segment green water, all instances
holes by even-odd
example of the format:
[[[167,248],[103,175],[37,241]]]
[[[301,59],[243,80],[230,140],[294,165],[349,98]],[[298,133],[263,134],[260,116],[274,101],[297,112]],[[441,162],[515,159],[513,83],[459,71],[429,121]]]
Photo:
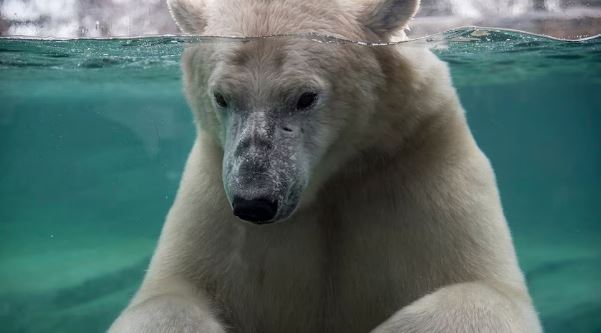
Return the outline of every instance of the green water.
[[[192,119],[181,92],[179,60],[183,46],[193,40],[174,36],[138,39],[53,41],[0,39],[0,332],[103,332],[127,302],[141,280],[177,186],[184,162],[195,135]],[[442,59],[448,61],[473,133],[495,167],[506,213],[531,292],[547,332],[601,332],[601,60],[601,38],[569,43],[510,31],[475,32],[472,28],[452,31],[411,43],[429,44]],[[204,39],[201,43],[228,42],[218,39]]]

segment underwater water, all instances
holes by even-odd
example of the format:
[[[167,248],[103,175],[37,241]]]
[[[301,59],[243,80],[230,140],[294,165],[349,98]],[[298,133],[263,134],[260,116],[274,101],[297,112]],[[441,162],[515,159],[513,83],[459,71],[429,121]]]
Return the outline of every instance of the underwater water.
[[[183,47],[190,42],[211,43],[231,42],[222,38],[156,37],[132,39],[56,40],[0,39],[0,332],[104,332],[130,299],[142,278],[178,184],[182,169],[195,135],[191,115],[182,95],[179,62]],[[601,332],[601,37],[569,42],[507,30],[463,28],[398,45],[365,47],[405,47],[426,44],[448,64],[475,137],[495,168],[505,211],[528,284],[546,332]],[[317,37],[315,42],[331,43],[333,48],[345,42]]]

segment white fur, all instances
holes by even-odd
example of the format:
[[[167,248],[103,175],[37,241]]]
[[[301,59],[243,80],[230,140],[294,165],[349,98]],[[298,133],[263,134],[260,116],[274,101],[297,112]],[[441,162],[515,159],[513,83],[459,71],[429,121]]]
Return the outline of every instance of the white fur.
[[[373,1],[367,4],[363,10],[360,22],[383,39],[390,37],[392,33],[405,27],[410,19],[416,14],[419,6],[419,0],[415,1],[403,0],[383,0],[381,1]]]
[[[196,0],[167,0],[168,6],[173,17],[177,25],[183,32],[191,34],[198,34],[206,27],[206,19],[201,15],[204,11],[204,2]]]
[[[542,331],[518,265],[499,199],[493,171],[471,135],[445,65],[427,50],[406,47],[368,48],[310,44],[306,41],[285,41],[276,48],[233,48],[203,45],[187,50],[183,60],[186,93],[198,123],[198,136],[190,154],[176,199],[165,223],[157,249],[139,292],[113,325],[110,332],[375,332],[538,332]],[[261,72],[274,71],[271,77],[304,78],[307,72],[332,84],[324,84],[327,101],[306,121],[315,127],[316,144],[323,153],[307,152],[302,158],[311,159],[311,180],[296,211],[286,222],[257,227],[234,218],[222,185],[223,133],[220,116],[207,101],[207,80],[233,73],[235,89],[249,91],[252,82],[268,92],[287,82],[252,81],[224,64],[224,59],[236,53],[262,51],[269,60],[285,48],[286,68],[300,66],[302,72],[284,74],[263,66]],[[186,22],[203,22],[196,28],[180,21],[180,25],[199,34],[250,35],[315,32],[348,38],[379,40],[406,24],[412,3],[396,0],[370,6],[370,11],[346,9],[332,1],[309,0],[305,1],[232,0],[208,2],[203,12],[178,12],[183,9],[204,7],[196,0],[171,0],[169,4],[177,21],[186,16]],[[374,9],[402,11],[388,14]],[[309,66],[298,60],[316,61]],[[391,17],[402,20],[393,25]]]

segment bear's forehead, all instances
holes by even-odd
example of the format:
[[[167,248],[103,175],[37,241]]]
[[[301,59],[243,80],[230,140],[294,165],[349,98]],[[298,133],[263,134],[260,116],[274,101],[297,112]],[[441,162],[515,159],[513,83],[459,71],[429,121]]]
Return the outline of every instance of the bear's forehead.
[[[261,65],[274,67],[278,69],[282,68],[286,63],[288,55],[287,47],[283,41],[265,39],[263,40],[249,40],[231,48],[224,58],[225,62],[232,66],[238,66]]]
[[[216,46],[216,52],[212,54],[210,61],[198,61],[199,66],[210,66],[210,85],[218,86],[226,90],[241,90],[241,86],[250,89],[256,88],[257,90],[266,89],[274,91],[288,91],[300,87],[320,86],[325,81],[334,81],[347,76],[349,71],[356,70],[359,61],[362,65],[359,72],[372,71],[372,65],[366,63],[370,54],[367,48],[351,44],[328,44],[315,41],[308,38],[255,38]]]
[[[327,64],[334,59],[335,50],[333,48],[311,40],[306,38],[259,38],[239,42],[228,45],[220,49],[213,59],[218,60],[223,68],[242,71],[249,70],[253,70],[267,73],[272,72],[281,72],[312,71],[324,67],[331,68],[332,64]]]
[[[318,62],[324,60],[313,56],[305,51],[291,51],[276,42],[274,46],[262,41],[257,43],[252,42],[232,48],[219,56],[220,62],[212,76],[215,81],[224,86],[259,85],[263,87],[272,86],[276,90],[286,90],[290,87],[302,86],[308,78],[313,76]]]

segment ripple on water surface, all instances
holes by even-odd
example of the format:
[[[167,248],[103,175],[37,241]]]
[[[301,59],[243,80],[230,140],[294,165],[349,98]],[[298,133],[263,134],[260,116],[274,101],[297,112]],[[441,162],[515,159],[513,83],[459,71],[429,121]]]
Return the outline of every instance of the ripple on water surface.
[[[462,84],[474,80],[497,81],[518,80],[552,71],[582,71],[583,75],[597,78],[601,76],[601,36],[573,41],[563,40],[511,30],[488,28],[467,27],[408,41],[395,43],[371,43],[357,42],[316,35],[272,36],[259,38],[306,38],[335,46],[352,44],[371,47],[396,47],[427,46],[462,73],[457,83]],[[34,79],[34,75],[61,70],[62,75],[93,75],[88,70],[94,70],[101,77],[121,76],[125,78],[152,77],[158,79],[172,79],[179,75],[179,59],[184,45],[195,43],[229,43],[244,42],[255,38],[199,37],[164,36],[160,37],[97,39],[77,39],[65,40],[0,38],[0,69],[6,74],[5,79]]]

